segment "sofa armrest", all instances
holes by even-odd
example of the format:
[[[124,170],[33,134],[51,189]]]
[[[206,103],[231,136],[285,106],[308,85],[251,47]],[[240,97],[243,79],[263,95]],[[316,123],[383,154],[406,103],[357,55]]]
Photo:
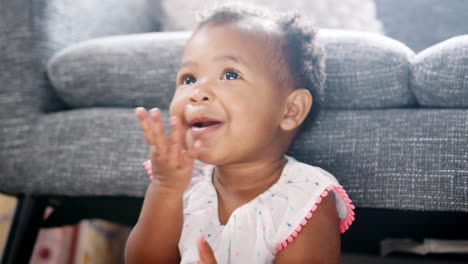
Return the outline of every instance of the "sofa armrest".
[[[30,9],[24,8],[31,4],[29,0],[2,1],[0,11],[0,184],[2,186],[8,175],[18,175],[16,172],[18,167],[20,167],[19,160],[15,158],[21,156],[27,149],[26,139],[29,135],[31,130],[31,122],[40,114],[40,91],[37,89],[36,82],[39,78],[34,61],[32,35],[30,28]]]
[[[36,139],[33,133],[35,124],[41,115],[46,112],[66,109],[66,105],[60,101],[46,79],[45,65],[50,57],[57,51],[76,42],[101,36],[144,32],[158,30],[157,15],[160,11],[154,10],[156,4],[141,0],[82,0],[78,1],[70,0],[17,0],[13,1],[3,1],[0,5],[0,185],[6,182],[17,182],[19,187],[25,181],[22,163],[28,158],[28,152],[31,152],[31,144]],[[9,189],[8,192],[17,193],[21,191],[21,187]],[[15,183],[9,185],[15,187]]]

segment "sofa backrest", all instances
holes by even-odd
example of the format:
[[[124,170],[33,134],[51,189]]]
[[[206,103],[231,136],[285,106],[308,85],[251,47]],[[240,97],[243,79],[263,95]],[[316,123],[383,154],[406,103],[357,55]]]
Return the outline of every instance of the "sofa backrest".
[[[78,1],[68,0],[17,0],[13,1],[2,1],[0,8],[0,43],[2,47],[0,57],[0,67],[1,71],[0,80],[5,97],[11,100],[5,104],[5,109],[11,109],[10,105],[18,106],[12,111],[1,111],[13,115],[17,115],[23,117],[27,111],[32,115],[39,114],[45,111],[62,109],[66,107],[47,83],[45,66],[52,55],[66,47],[84,40],[104,36],[155,31],[159,30],[159,23],[155,11],[159,1],[125,0],[82,0]]]
[[[326,74],[327,78],[325,92],[325,107],[329,109],[369,109],[413,106],[415,101],[408,84],[408,80],[411,60],[414,56],[414,52],[402,43],[387,37],[377,34],[339,30],[321,30],[318,35],[318,39],[325,49],[326,59]]]
[[[324,105],[326,109],[373,109],[402,108],[415,106],[419,103],[423,106],[450,107],[468,107],[466,84],[467,80],[465,69],[467,52],[466,45],[467,36],[458,37],[440,44],[417,55],[402,43],[384,36],[369,33],[334,30],[321,30],[317,37],[325,49],[327,82],[326,83]],[[48,74],[58,94],[66,103],[74,108],[109,106],[124,107],[134,107],[138,106],[168,108],[175,85],[175,77],[184,45],[190,34],[189,32],[164,32],[110,37],[91,40],[70,47],[60,52],[53,57],[48,66]],[[442,78],[428,72],[428,67],[439,71]],[[432,95],[437,89],[443,101]]]
[[[125,0],[78,0],[32,0],[33,9],[34,29],[37,40],[37,45],[43,65],[46,65],[49,59],[57,52],[73,44],[92,38],[130,33],[141,33],[145,32],[158,31],[160,27],[159,14],[157,6],[161,1]]]
[[[169,32],[167,33],[152,33],[110,37],[91,40],[72,46],[61,51],[52,58],[48,66],[49,77],[60,97],[73,108],[96,107],[134,107],[139,106],[152,107],[156,106],[167,110],[175,85],[175,77],[184,45],[190,34],[189,32]]]
[[[425,107],[463,108],[468,108],[468,35],[464,35],[449,39],[426,49],[419,53],[412,61],[411,82],[412,91],[416,95],[419,105]]]

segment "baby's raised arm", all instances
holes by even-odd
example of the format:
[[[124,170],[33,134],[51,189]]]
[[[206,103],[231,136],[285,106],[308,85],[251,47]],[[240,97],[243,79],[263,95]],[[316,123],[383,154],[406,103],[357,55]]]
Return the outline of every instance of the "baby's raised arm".
[[[169,138],[165,134],[161,112],[157,109],[153,109],[148,112],[142,107],[135,109],[146,140],[151,150],[151,160],[154,179],[147,189],[142,209],[137,223],[131,232],[125,248],[125,262],[129,264],[134,263],[180,263],[178,244],[181,233],[183,218],[183,193],[189,184],[192,176],[194,161],[197,157],[201,142],[197,141],[187,150],[183,149],[185,132],[177,115],[170,118],[171,130]]]

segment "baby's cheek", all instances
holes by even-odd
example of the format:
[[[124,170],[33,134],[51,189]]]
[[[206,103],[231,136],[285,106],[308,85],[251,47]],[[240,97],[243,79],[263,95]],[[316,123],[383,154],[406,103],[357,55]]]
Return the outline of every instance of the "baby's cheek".
[[[173,96],[173,97],[169,106],[169,112],[170,116],[178,115],[178,116],[182,117],[184,109],[184,103],[183,105],[184,99],[183,94],[181,94],[181,92],[176,91]]]
[[[177,104],[172,101],[169,107],[169,116],[179,115],[177,116],[182,117],[179,112],[181,111],[179,110],[178,112],[177,108],[178,110]]]

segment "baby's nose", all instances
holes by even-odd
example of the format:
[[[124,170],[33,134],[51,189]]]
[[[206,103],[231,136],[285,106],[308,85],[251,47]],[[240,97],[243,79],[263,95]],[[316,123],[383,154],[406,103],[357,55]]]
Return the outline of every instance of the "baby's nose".
[[[190,99],[190,101],[195,103],[196,102],[209,101],[210,99],[210,97],[205,95],[201,96],[192,96]]]
[[[194,103],[208,102],[212,100],[214,96],[210,89],[205,85],[203,86],[204,87],[200,86],[195,89],[191,95],[190,100],[193,104]]]

